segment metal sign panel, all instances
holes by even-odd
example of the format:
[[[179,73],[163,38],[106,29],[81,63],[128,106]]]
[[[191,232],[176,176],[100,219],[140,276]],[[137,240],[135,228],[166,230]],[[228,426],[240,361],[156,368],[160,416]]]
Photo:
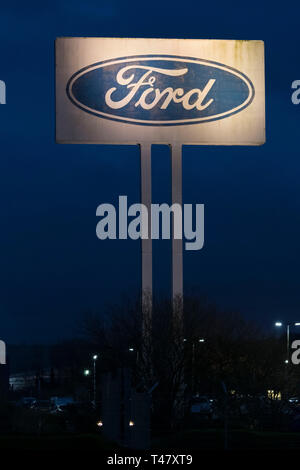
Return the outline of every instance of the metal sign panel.
[[[56,139],[58,143],[138,144],[143,143],[214,145],[262,145],[265,141],[264,43],[260,41],[218,40],[91,38],[58,38],[56,42]]]

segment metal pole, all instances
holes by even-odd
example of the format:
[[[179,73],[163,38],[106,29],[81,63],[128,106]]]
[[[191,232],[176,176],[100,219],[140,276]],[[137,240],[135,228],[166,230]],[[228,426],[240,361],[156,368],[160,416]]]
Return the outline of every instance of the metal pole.
[[[182,239],[174,239],[174,221],[173,223],[172,252],[172,289],[173,307],[180,311],[182,310],[183,288],[183,267],[182,244]],[[178,203],[182,208],[182,145],[177,143],[171,145],[172,175],[172,204]]]
[[[228,450],[228,393],[226,384],[223,381],[221,382],[225,397],[224,400],[224,450]]]
[[[175,212],[173,216],[172,239],[172,292],[173,314],[174,340],[177,347],[174,351],[174,362],[182,363],[183,353],[184,355],[183,340],[183,265],[182,244],[182,216],[180,221],[181,227],[176,227],[177,231],[180,229],[181,233],[176,235],[180,238],[175,239]],[[182,145],[176,143],[171,145],[172,186],[172,205],[176,204],[180,206],[180,211],[182,215]],[[183,406],[184,398],[184,378],[183,369],[182,367],[177,378],[179,385],[176,396],[176,400],[177,404],[174,410],[174,416],[175,420],[182,419],[184,412]]]
[[[290,326],[291,325],[287,324],[287,361],[289,361],[289,352],[290,346],[289,348],[290,344]]]
[[[141,203],[147,207],[148,213],[148,238],[142,239],[142,295],[143,309],[146,309],[147,311],[152,310],[152,251],[151,228],[151,197],[152,193],[151,188],[151,144],[140,144],[141,170]]]
[[[192,388],[192,394],[194,393],[195,383],[195,344],[193,340],[192,347]]]
[[[94,388],[93,386],[94,392],[94,406],[96,409],[96,359],[93,359],[94,370],[93,377],[93,382]]]

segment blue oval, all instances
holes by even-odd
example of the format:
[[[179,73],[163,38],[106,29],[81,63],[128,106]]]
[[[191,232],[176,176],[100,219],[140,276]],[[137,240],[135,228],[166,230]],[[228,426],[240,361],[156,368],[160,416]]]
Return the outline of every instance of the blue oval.
[[[161,55],[146,55],[144,56],[134,56],[112,59],[90,65],[81,69],[72,76],[68,82],[66,91],[69,98],[74,105],[87,112],[102,118],[115,120],[137,125],[166,126],[195,124],[223,119],[241,111],[251,104],[255,95],[254,87],[250,79],[243,73],[233,68],[220,63],[201,59]]]

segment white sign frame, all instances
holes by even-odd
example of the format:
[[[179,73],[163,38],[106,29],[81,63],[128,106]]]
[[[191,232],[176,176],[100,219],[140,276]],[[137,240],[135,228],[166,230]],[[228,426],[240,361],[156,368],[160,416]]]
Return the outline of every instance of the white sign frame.
[[[183,145],[262,145],[265,141],[265,86],[264,63],[264,41],[173,39],[103,38],[57,38],[56,43],[56,142],[61,143],[119,144],[132,145],[143,143],[162,144],[177,143]],[[249,79],[253,85],[255,93],[251,103],[239,112],[217,120],[184,125],[158,126],[144,125],[112,120],[83,111],[72,102],[66,91],[69,82],[79,71],[82,75],[94,64],[105,62],[113,63],[119,60],[127,66],[136,57],[171,56],[174,60],[187,62],[185,58],[194,58],[194,67],[196,62],[213,63],[220,64],[211,69],[217,71],[217,67],[232,70],[232,75],[239,73]],[[120,59],[126,56],[127,60]]]

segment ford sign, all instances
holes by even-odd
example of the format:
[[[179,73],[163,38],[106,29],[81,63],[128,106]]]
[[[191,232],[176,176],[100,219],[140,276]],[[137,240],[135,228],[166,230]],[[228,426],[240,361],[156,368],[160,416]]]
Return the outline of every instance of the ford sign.
[[[67,84],[67,93],[72,103],[87,112],[103,118],[123,121],[132,124],[157,126],[192,124],[222,119],[241,111],[251,103],[254,97],[254,87],[251,81],[247,76],[235,69],[222,64],[211,61],[198,59],[168,56],[146,56],[142,57],[129,57],[97,63],[84,68],[73,75]]]
[[[57,141],[64,143],[105,143],[109,144],[164,143],[242,145],[257,145],[265,142],[264,75],[264,45],[262,41],[141,39],[103,38],[61,38],[56,41],[56,73]]]

